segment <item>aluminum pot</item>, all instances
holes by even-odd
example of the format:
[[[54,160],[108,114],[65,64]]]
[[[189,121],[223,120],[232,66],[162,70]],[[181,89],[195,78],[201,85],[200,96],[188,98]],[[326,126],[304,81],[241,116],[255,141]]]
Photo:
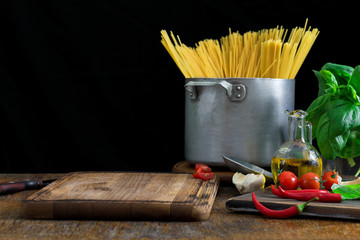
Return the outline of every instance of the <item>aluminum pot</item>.
[[[213,166],[225,166],[223,155],[232,156],[262,167],[270,167],[272,156],[281,144],[287,140],[288,132],[288,119],[285,110],[294,110],[295,94],[295,79],[247,78],[191,78],[185,80],[185,147],[184,151],[185,159],[191,163],[203,163]]]

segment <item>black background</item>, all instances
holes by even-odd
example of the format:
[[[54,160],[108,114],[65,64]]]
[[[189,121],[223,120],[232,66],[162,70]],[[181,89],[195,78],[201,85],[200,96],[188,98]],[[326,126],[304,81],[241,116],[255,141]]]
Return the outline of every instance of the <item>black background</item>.
[[[296,109],[306,109],[317,96],[318,86],[311,69],[319,70],[325,63],[330,62],[353,66],[360,64],[359,53],[359,14],[355,6],[346,1],[286,1],[194,0],[173,1],[165,0],[144,1],[100,0],[75,1],[3,0],[0,7],[1,36],[0,67],[0,172],[60,172],[84,170],[111,170],[170,171],[175,162],[183,161],[184,107],[184,78],[160,42],[160,30],[165,29],[179,35],[184,43],[191,46],[195,43],[206,38],[216,39],[228,34],[228,28],[243,33],[247,31],[274,27],[281,25],[288,29],[304,25],[305,19],[309,17],[309,26],[320,29],[320,34],[296,78]]]

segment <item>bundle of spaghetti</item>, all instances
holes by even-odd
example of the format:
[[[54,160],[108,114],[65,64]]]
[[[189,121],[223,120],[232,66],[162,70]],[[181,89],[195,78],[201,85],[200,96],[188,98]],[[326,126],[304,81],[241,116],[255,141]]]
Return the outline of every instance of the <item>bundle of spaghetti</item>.
[[[195,44],[195,47],[189,47],[182,43],[179,36],[176,37],[171,31],[169,36],[165,30],[160,31],[162,38],[161,42],[186,78],[225,78],[229,77],[262,78],[277,78],[294,79],[314,43],[319,33],[317,28],[311,30],[310,26],[306,31],[307,19],[304,28],[299,27],[293,28],[287,40],[286,37],[288,30],[278,26],[271,29],[264,29],[256,32],[252,31],[247,32],[242,35],[238,32],[233,32],[229,28],[229,35],[220,38],[220,40],[206,39]]]

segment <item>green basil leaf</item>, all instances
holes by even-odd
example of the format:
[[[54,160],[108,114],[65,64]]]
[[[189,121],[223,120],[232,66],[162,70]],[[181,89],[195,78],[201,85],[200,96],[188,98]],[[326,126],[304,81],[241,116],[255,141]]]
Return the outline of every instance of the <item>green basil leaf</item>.
[[[357,93],[355,89],[352,85],[347,85],[346,90],[347,88],[349,95],[348,93],[348,98],[349,98],[355,103],[359,103],[359,96],[358,98]]]
[[[351,85],[355,90],[358,95],[360,95],[360,66],[357,66],[354,70],[349,81],[349,85]]]
[[[328,114],[329,120],[329,137],[333,138],[334,137],[342,134],[351,129],[355,127],[360,126],[360,107],[352,102],[346,100],[340,99],[336,99],[326,104],[326,110]]]
[[[354,158],[360,156],[360,132],[356,131],[351,131],[345,146],[340,153],[340,156],[343,158]]]
[[[307,115],[306,120],[310,121],[312,125],[312,135],[313,139],[316,138],[316,131],[318,124],[319,120],[326,110],[325,107],[327,103],[331,100],[332,95],[330,94],[326,94],[321,96],[320,96],[313,101],[310,105],[306,111],[308,113],[308,117]]]
[[[318,95],[319,97],[327,93],[324,91],[329,87],[326,84],[326,82],[324,78],[320,73],[319,71],[313,70],[314,73],[317,79],[319,84],[319,88]]]
[[[354,87],[349,84],[345,86],[343,86],[343,85],[339,87],[337,92],[336,95],[337,98],[347,99],[352,102],[356,104],[360,104],[360,99],[355,90]]]
[[[326,70],[331,72],[335,77],[336,78],[339,85],[346,85],[348,82],[354,70],[355,69],[349,66],[331,63],[328,63],[324,65],[321,70]]]
[[[340,153],[345,147],[351,131],[348,131],[344,133],[334,138],[333,137],[334,144],[335,144],[337,148],[338,155],[338,157]]]
[[[341,194],[342,198],[348,200],[352,200],[359,199],[360,197],[360,184],[348,185],[340,186],[342,185],[337,184],[333,184],[331,188],[334,193],[336,193]]]
[[[327,93],[336,93],[338,88],[338,84],[336,79],[334,75],[329,71],[325,70],[321,70],[320,73],[323,78],[325,81],[326,88],[325,91]]]
[[[323,110],[325,110],[325,106],[330,100],[332,95],[330,94],[326,94],[321,96],[320,96],[313,101],[308,108],[306,112],[310,115],[311,113]]]
[[[328,159],[333,159],[338,156],[350,159],[360,155],[360,65],[355,68],[348,66],[331,63],[327,63],[322,67],[320,71],[313,71],[319,82],[319,87],[318,98],[313,101],[307,110],[308,113],[307,120],[311,122],[313,126],[313,138],[317,137],[317,141],[321,154]]]
[[[334,149],[332,147],[329,143],[328,129],[330,123],[329,118],[327,113],[325,111],[325,115],[324,113],[319,120],[317,129],[316,133],[317,137],[317,142],[319,149],[321,153],[326,159],[330,160],[334,159],[337,155],[337,151]]]
[[[316,131],[317,138],[317,142],[321,153],[326,159],[333,160],[345,146],[346,144],[347,138],[349,137],[350,131],[348,131],[338,136],[334,137],[330,137],[330,121],[329,116],[327,112],[325,112],[321,117],[318,123],[317,132]]]

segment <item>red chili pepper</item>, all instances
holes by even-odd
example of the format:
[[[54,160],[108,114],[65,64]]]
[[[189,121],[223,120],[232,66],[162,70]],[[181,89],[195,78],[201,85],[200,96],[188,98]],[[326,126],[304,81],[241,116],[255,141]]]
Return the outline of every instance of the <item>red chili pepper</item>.
[[[275,189],[275,187],[272,183],[271,188],[271,192],[275,195],[279,197],[284,197],[281,193],[276,187]]]
[[[305,194],[306,193],[314,193],[312,192],[321,193],[328,193],[328,191],[326,190],[311,189],[295,190],[284,190],[284,189],[282,190],[290,193],[297,193],[297,192]],[[275,195],[279,197],[286,198],[286,196],[285,196],[281,193],[279,189],[275,188],[275,186],[273,185],[271,185],[271,192]]]
[[[298,204],[286,209],[282,210],[273,210],[268,208],[263,205],[257,200],[254,191],[252,194],[252,199],[255,205],[255,206],[258,210],[258,211],[267,216],[273,218],[288,218],[296,215],[302,212],[306,205],[310,202],[317,199],[317,198],[312,199],[302,204]]]
[[[301,201],[308,201],[313,198],[318,197],[318,200],[316,201],[327,202],[341,202],[342,200],[341,194],[332,193],[326,192],[328,193],[318,192],[320,191],[314,192],[301,192],[304,190],[299,190],[296,192],[289,192],[281,188],[283,187],[279,186],[278,189],[283,196],[287,198],[295,199]]]
[[[338,203],[342,201],[343,199],[341,195],[342,194],[334,193],[320,193],[317,197],[320,199],[317,201],[325,202],[329,202]]]

